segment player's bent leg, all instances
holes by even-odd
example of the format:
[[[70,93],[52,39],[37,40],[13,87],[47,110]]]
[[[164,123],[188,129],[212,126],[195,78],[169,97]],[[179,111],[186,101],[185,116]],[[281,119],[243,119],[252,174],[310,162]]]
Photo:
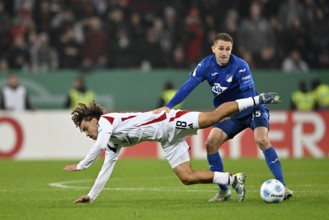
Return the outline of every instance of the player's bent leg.
[[[173,170],[179,178],[183,184],[188,185],[200,183],[213,183],[214,173],[210,171],[206,170],[193,170],[191,165],[190,161],[179,164],[178,166],[177,166],[173,168]]]
[[[240,99],[233,101],[226,102],[217,107],[214,111],[210,112],[201,112],[199,116],[199,127],[202,128],[210,127],[212,125],[224,119],[224,118],[232,115],[247,108],[261,104],[276,104],[281,102],[280,96],[277,93],[273,92],[269,92],[267,93],[263,93],[258,96]]]
[[[199,124],[199,128],[206,128],[211,126],[227,117],[236,113],[239,111],[238,103],[234,101],[232,101],[224,103],[211,112],[202,112],[199,114],[199,118],[198,120]]]

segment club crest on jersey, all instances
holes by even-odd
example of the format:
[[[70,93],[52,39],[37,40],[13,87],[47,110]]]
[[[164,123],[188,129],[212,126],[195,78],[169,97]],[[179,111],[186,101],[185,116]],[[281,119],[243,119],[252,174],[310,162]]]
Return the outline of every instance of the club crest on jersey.
[[[220,94],[227,89],[227,87],[223,87],[218,83],[214,83],[214,86],[212,86],[212,92],[217,94],[218,96]]]
[[[233,76],[234,75],[226,75],[226,81],[228,82],[232,82]]]

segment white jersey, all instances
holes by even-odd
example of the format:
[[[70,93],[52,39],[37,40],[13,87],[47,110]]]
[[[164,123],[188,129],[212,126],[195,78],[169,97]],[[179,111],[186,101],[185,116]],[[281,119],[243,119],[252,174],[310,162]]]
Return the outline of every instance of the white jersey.
[[[109,178],[113,170],[115,163],[118,158],[118,153],[122,147],[132,146],[143,141],[155,141],[160,142],[164,150],[165,156],[170,163],[171,164],[184,153],[189,149],[189,148],[184,139],[188,136],[195,135],[199,127],[198,122],[198,118],[199,112],[192,112],[181,110],[172,110],[168,113],[164,112],[157,114],[150,112],[124,113],[111,113],[102,115],[99,121],[98,136],[96,141],[85,158],[77,166],[78,170],[82,170],[90,166],[98,157],[103,150],[106,149],[104,164],[89,194],[91,201],[95,200]]]

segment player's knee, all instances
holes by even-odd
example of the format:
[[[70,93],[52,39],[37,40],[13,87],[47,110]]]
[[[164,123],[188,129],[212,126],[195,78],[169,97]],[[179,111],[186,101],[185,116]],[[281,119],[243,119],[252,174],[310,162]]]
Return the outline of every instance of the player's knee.
[[[264,149],[270,145],[269,139],[266,137],[260,137],[256,139],[256,142],[259,147],[259,148]]]
[[[181,182],[185,185],[189,185],[194,184],[194,179],[192,175],[185,175],[180,177]]]
[[[206,149],[208,154],[212,154],[218,152],[220,145],[211,141],[212,140],[207,140],[206,143]]]

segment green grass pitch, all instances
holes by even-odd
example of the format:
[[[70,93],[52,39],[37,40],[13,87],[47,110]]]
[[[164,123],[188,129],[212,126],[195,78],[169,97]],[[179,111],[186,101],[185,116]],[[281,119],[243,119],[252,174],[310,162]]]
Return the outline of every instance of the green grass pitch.
[[[88,169],[80,172],[68,173],[63,171],[63,167],[76,161],[24,161],[0,160],[0,219],[6,220],[13,219],[45,219],[50,220],[101,219],[143,219],[164,219],[168,220],[199,219],[290,219],[328,219],[329,213],[329,159],[297,159],[281,160],[287,185],[294,191],[294,197],[290,200],[275,204],[267,204],[262,201],[259,195],[259,189],[263,181],[272,177],[264,161],[255,159],[225,160],[225,169],[231,172],[245,172],[247,176],[247,193],[244,202],[238,202],[234,191],[232,201],[217,203],[208,203],[207,200],[215,194],[217,186],[209,184],[187,186],[183,185],[171,170],[170,166],[163,160],[139,159],[121,159],[117,163],[111,178],[102,193],[93,204],[72,204],[74,200],[83,195],[87,194],[102,164],[101,159]],[[192,160],[193,168],[207,169],[207,160]]]

